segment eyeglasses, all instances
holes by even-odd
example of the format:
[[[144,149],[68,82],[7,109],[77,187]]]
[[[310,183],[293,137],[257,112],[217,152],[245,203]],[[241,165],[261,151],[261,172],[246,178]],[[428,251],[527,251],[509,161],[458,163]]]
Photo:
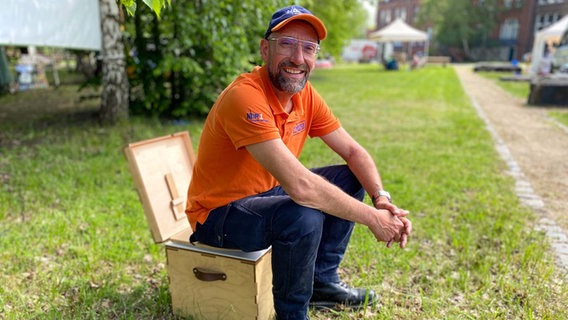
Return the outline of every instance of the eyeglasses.
[[[316,43],[309,41],[301,40],[294,38],[290,37],[284,37],[273,38],[267,39],[270,41],[277,41],[277,52],[284,55],[291,55],[297,48],[301,44],[303,54],[307,56],[313,57],[313,56],[317,55],[320,50],[320,45]]]

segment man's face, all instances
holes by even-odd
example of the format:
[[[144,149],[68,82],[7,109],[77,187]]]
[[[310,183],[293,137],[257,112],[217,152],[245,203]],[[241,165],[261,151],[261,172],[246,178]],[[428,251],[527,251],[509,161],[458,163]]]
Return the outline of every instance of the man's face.
[[[300,92],[304,87],[315,64],[316,55],[311,52],[314,45],[317,45],[318,40],[316,32],[308,23],[301,21],[292,21],[277,32],[271,34],[268,38],[270,40],[263,40],[261,47],[262,56],[267,66],[269,76],[273,86],[279,91],[284,93],[293,94]]]

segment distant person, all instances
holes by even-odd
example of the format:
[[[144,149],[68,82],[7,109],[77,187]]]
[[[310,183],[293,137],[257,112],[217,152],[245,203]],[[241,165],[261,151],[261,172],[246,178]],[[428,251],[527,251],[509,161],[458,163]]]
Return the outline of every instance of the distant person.
[[[512,67],[513,65],[515,75],[520,76],[522,72],[522,67],[520,65],[519,61],[516,59],[512,59],[511,62]]]
[[[392,56],[390,56],[385,60],[384,65],[385,69],[388,70],[397,70],[399,69],[397,60]]]
[[[539,63],[539,66],[537,74],[540,76],[545,76],[550,74],[551,73],[552,61],[552,56],[548,43],[546,43],[545,46],[544,50],[543,55]]]
[[[426,60],[421,53],[417,53],[413,55],[411,63],[411,69],[414,69],[422,67],[425,64]]]
[[[389,193],[385,191],[374,161],[366,150],[350,136],[308,80],[320,48],[320,43],[328,34],[322,21],[301,6],[289,6],[276,11],[260,44],[260,51],[264,65],[241,75],[223,91],[210,111],[203,129],[188,195],[187,214],[194,233],[190,240],[213,246],[251,251],[272,248],[273,294],[277,319],[308,319],[308,305],[333,307],[337,303],[353,306],[375,303],[379,298],[372,290],[352,288],[340,280],[338,270],[355,224],[360,223],[368,227],[378,241],[386,242],[389,248],[396,241],[404,248],[411,232],[411,223],[406,217],[408,212],[392,204]],[[298,159],[308,136],[318,137],[345,160],[346,164],[308,170]],[[372,207],[362,202],[366,192],[372,199]]]

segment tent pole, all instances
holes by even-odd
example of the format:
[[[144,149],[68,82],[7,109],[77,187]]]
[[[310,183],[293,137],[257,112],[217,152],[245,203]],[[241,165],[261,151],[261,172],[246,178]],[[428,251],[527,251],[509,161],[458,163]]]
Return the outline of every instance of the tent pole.
[[[59,87],[60,85],[60,80],[57,68],[57,64],[55,52],[52,49],[51,54],[51,58],[52,64],[51,62],[52,71],[54,79],[54,83],[56,87]]]

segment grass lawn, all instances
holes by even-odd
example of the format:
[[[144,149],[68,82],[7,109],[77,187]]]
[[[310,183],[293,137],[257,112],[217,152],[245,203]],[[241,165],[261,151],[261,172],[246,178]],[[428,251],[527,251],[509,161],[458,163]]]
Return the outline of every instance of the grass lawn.
[[[374,157],[383,177],[384,183],[398,205],[411,211],[414,232],[406,249],[386,248],[364,226],[357,226],[341,269],[342,277],[353,285],[373,287],[381,297],[381,303],[363,310],[311,312],[312,319],[568,319],[566,275],[555,268],[554,257],[544,233],[532,230],[537,216],[520,204],[514,193],[514,181],[506,173],[507,168],[495,150],[490,136],[465,95],[452,68],[428,67],[414,71],[384,72],[375,65],[351,65],[315,71],[311,80],[347,129]],[[121,149],[127,143],[184,130],[189,130],[194,144],[198,143],[203,121],[194,118],[184,125],[152,119],[135,119],[113,128],[101,127],[88,110],[76,115],[55,113],[27,121],[1,121],[0,129],[0,319],[176,319],[171,313],[164,248],[153,243]],[[309,140],[300,159],[309,167],[338,163],[339,159],[316,140]],[[44,97],[26,101],[27,93],[21,93],[21,117],[59,93],[47,90]],[[0,115],[12,98],[0,96]]]
[[[568,109],[559,109],[557,110],[548,112],[548,115],[552,117],[557,120],[565,126],[568,126]]]

